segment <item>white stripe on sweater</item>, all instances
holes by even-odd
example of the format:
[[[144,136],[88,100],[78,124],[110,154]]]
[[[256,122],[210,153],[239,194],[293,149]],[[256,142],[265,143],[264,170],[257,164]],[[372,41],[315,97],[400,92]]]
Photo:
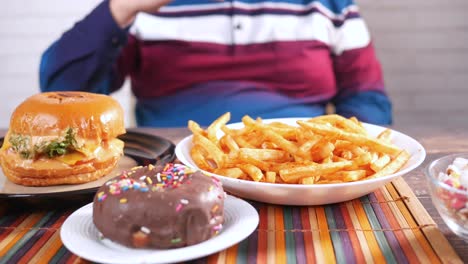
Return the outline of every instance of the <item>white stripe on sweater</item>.
[[[340,27],[336,28],[328,17],[320,13],[315,12],[307,16],[281,15],[268,14],[255,16],[235,15],[231,17],[222,15],[215,15],[195,17],[181,17],[173,18],[152,16],[148,14],[139,14],[130,32],[140,39],[153,41],[172,40],[204,42],[228,45],[240,45],[272,42],[277,41],[293,41],[316,40],[324,43],[330,47],[336,55],[346,50],[364,47],[370,43],[370,36],[364,21],[360,18],[347,19]],[[241,29],[235,29],[236,25],[240,25]]]

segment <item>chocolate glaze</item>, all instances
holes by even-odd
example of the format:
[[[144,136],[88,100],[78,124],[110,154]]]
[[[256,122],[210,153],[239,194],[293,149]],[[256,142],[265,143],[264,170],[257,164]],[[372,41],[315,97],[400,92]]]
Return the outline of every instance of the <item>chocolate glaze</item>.
[[[217,179],[179,164],[169,164],[162,166],[148,166],[135,168],[109,181],[98,190],[95,196],[93,206],[93,222],[104,237],[129,247],[162,249],[183,247],[199,243],[213,237],[221,230],[224,219],[223,211],[225,194],[221,185]]]

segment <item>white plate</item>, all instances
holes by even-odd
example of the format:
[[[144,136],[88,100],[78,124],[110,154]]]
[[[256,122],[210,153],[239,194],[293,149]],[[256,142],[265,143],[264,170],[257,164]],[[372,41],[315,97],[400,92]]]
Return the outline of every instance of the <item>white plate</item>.
[[[68,198],[75,198],[80,195],[87,196],[90,194],[94,195],[98,188],[110,179],[120,174],[122,170],[127,170],[138,165],[153,164],[161,160],[166,161],[171,161],[175,158],[174,151],[175,145],[170,141],[164,138],[154,135],[128,130],[126,134],[118,136],[125,144],[124,151],[124,155],[119,161],[116,167],[111,172],[99,179],[91,182],[80,184],[74,184],[36,187],[19,185],[12,182],[7,179],[2,170],[0,170],[0,199],[22,199],[34,201],[38,201],[42,198],[48,199],[53,198],[67,199]],[[4,138],[0,138],[0,142],[3,142]]]
[[[346,201],[354,199],[370,193],[394,179],[407,173],[418,167],[424,160],[426,155],[425,150],[421,144],[414,139],[404,134],[397,131],[392,131],[393,143],[401,148],[406,150],[411,154],[411,158],[401,170],[394,174],[374,179],[346,183],[324,184],[310,185],[269,183],[235,179],[207,172],[206,173],[218,177],[222,182],[225,190],[237,196],[249,199],[268,203],[290,205],[318,205],[334,203]],[[190,155],[190,150],[192,146],[192,136],[188,136],[178,143],[175,150],[178,160],[190,167],[197,168]],[[307,118],[280,118],[278,119],[268,119],[262,120],[266,123],[271,122],[280,122],[295,126],[297,120],[304,120]],[[384,127],[363,123],[369,134],[376,136],[386,128]],[[244,127],[243,123],[227,124],[227,127],[238,129]],[[220,132],[219,137],[223,136]]]
[[[198,244],[182,248],[165,250],[147,249],[133,249],[112,242],[106,239],[102,240],[99,239],[98,231],[92,220],[92,203],[85,206],[72,213],[66,220],[62,226],[60,234],[62,241],[66,248],[75,254],[85,259],[96,262],[105,263],[168,263],[185,261],[206,256],[227,248],[241,241],[250,235],[256,228],[259,222],[259,217],[257,211],[248,203],[240,199],[228,195],[225,200],[224,214],[225,220],[222,231],[216,236],[208,240]]]

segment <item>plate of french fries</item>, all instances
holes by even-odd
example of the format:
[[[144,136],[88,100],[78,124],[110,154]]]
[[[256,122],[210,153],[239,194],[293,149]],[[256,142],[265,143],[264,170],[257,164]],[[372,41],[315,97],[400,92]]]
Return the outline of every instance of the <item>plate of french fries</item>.
[[[348,201],[370,193],[398,177],[406,174],[416,168],[425,160],[426,152],[422,145],[414,139],[400,132],[384,127],[361,122],[355,118],[347,118],[337,115],[327,115],[310,118],[285,118],[271,119],[253,118],[247,115],[242,118],[242,122],[229,124],[231,113],[225,113],[204,129],[192,119],[188,123],[188,127],[192,133],[177,144],[175,152],[180,162],[214,176],[221,180],[225,190],[234,195],[247,199],[275,204],[292,205],[320,205]]]

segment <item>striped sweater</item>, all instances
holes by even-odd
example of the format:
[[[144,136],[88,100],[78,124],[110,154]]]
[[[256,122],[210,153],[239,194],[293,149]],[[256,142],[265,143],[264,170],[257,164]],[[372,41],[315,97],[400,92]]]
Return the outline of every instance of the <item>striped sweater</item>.
[[[42,57],[40,69],[41,91],[62,90],[81,90],[109,94],[121,87],[126,77],[130,77],[132,90],[136,97],[136,114],[138,126],[185,126],[188,119],[193,119],[202,124],[208,124],[221,114],[228,111],[232,112],[232,121],[238,121],[245,114],[264,117],[313,116],[323,114],[326,103],[333,103],[337,112],[345,116],[355,116],[364,121],[379,124],[389,124],[391,120],[391,104],[385,93],[381,69],[375,54],[367,28],[356,7],[351,0],[228,0],[224,1],[204,0],[176,0],[153,14],[139,13],[132,26],[126,29],[120,29],[113,19],[107,1],[102,2],[92,12],[66,32],[46,50]]]

